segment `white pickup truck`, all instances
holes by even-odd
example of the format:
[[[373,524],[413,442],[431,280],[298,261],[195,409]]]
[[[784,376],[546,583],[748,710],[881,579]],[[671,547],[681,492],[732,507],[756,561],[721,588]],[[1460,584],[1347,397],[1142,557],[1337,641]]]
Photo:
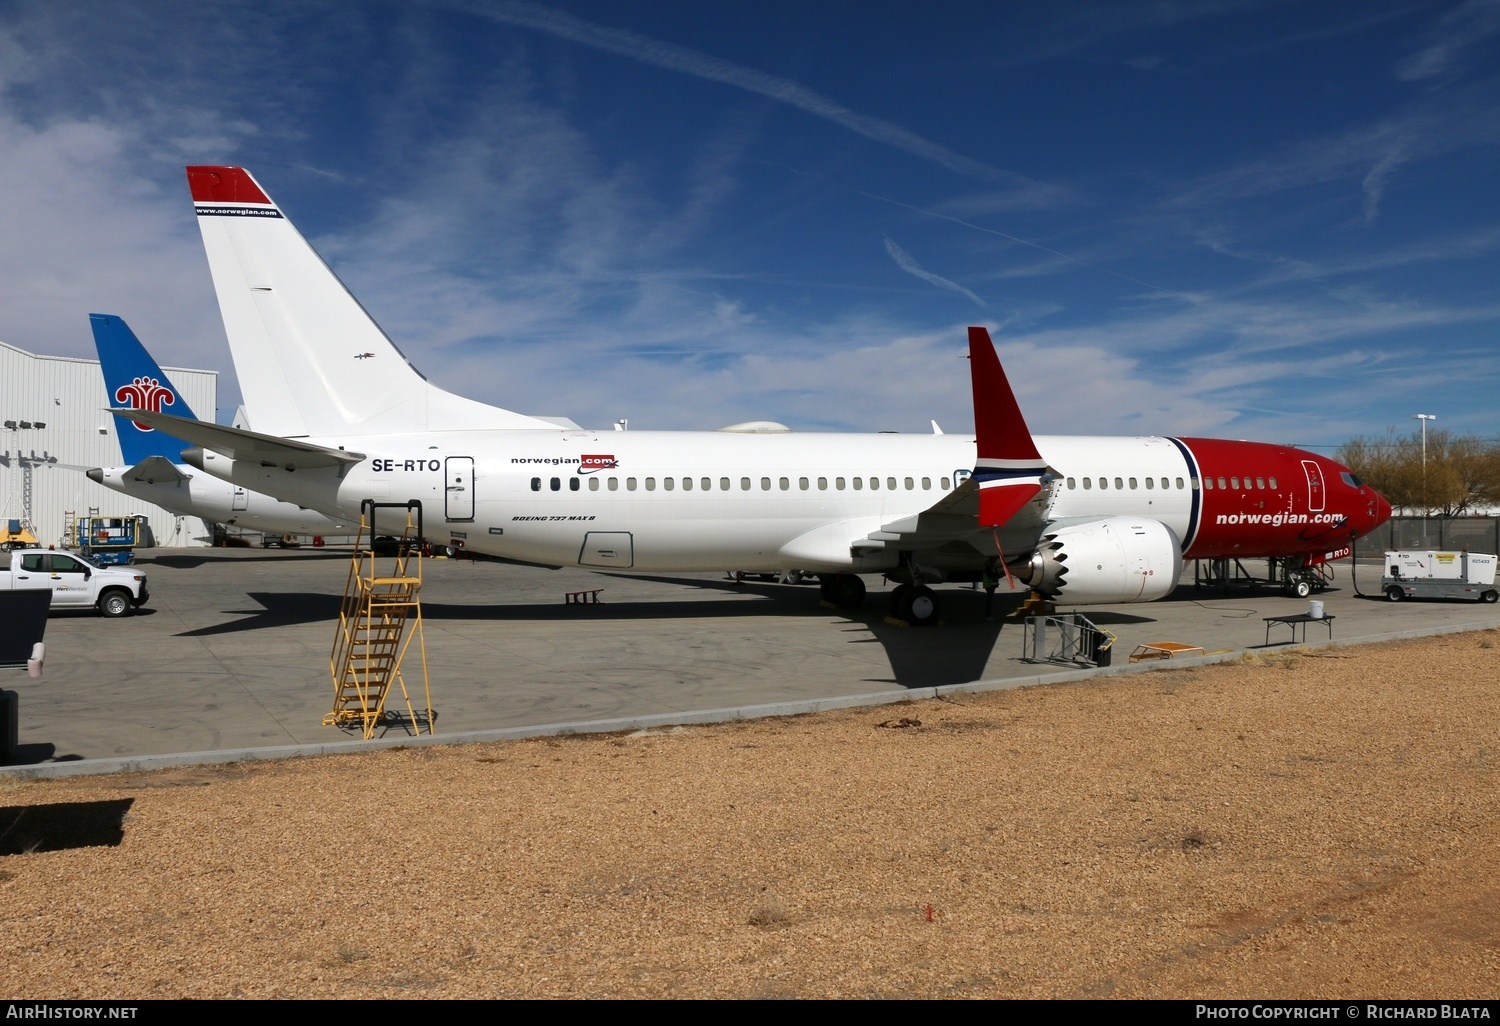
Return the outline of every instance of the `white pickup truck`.
[[[50,588],[52,592],[50,608],[56,610],[95,607],[106,617],[119,617],[129,614],[148,600],[146,576],[132,567],[103,567],[72,553],[41,549],[20,549],[0,553],[0,591],[17,589]]]

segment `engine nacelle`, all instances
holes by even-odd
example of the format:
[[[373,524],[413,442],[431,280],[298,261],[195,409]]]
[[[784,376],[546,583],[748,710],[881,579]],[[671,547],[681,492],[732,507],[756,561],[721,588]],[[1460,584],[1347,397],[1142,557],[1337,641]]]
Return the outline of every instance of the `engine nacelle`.
[[[1028,567],[1018,574],[1035,590],[1055,600],[1071,603],[1110,603],[1156,601],[1174,591],[1182,570],[1181,544],[1170,529],[1158,521],[1147,518],[1112,517],[1045,530]]]

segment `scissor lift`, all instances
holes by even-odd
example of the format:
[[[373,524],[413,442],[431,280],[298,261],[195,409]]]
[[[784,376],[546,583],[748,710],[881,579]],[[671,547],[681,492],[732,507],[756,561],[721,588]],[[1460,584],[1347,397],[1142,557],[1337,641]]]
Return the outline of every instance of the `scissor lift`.
[[[373,738],[377,727],[397,720],[385,710],[391,688],[399,686],[411,730],[419,734],[424,721],[429,735],[434,731],[419,592],[422,584],[422,503],[380,503],[367,499],[361,506],[361,521],[329,664],[334,686],[334,707],[322,723],[348,729],[358,725],[365,739]],[[406,523],[391,555],[382,557],[374,548],[376,511],[382,508],[403,510]],[[419,717],[413,709],[409,691],[401,667],[414,637],[417,641],[421,657],[425,715]],[[390,561],[384,569],[377,564],[387,557]]]

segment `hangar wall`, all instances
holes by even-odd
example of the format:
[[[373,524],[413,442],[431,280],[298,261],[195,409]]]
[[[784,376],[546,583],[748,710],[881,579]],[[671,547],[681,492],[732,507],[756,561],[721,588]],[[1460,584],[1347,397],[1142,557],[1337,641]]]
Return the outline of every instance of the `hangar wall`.
[[[0,518],[27,520],[42,545],[60,543],[68,510],[83,515],[96,506],[101,515],[146,515],[156,544],[168,547],[211,545],[211,528],[200,519],[178,515],[103,487],[84,476],[87,469],[123,465],[114,417],[103,410],[110,406],[99,361],[35,355],[0,341]],[[213,418],[217,399],[217,371],[165,368],[181,397],[199,417]]]

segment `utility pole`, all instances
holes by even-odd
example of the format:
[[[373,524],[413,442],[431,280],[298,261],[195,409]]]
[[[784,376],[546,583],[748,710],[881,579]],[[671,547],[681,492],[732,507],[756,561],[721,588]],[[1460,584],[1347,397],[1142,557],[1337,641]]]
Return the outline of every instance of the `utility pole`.
[[[1418,419],[1421,423],[1422,475],[1423,485],[1422,489],[1423,517],[1423,546],[1427,547],[1427,521],[1429,506],[1427,488],[1426,454],[1427,450],[1427,422],[1436,419],[1436,415],[1418,413],[1413,415],[1413,419]]]

